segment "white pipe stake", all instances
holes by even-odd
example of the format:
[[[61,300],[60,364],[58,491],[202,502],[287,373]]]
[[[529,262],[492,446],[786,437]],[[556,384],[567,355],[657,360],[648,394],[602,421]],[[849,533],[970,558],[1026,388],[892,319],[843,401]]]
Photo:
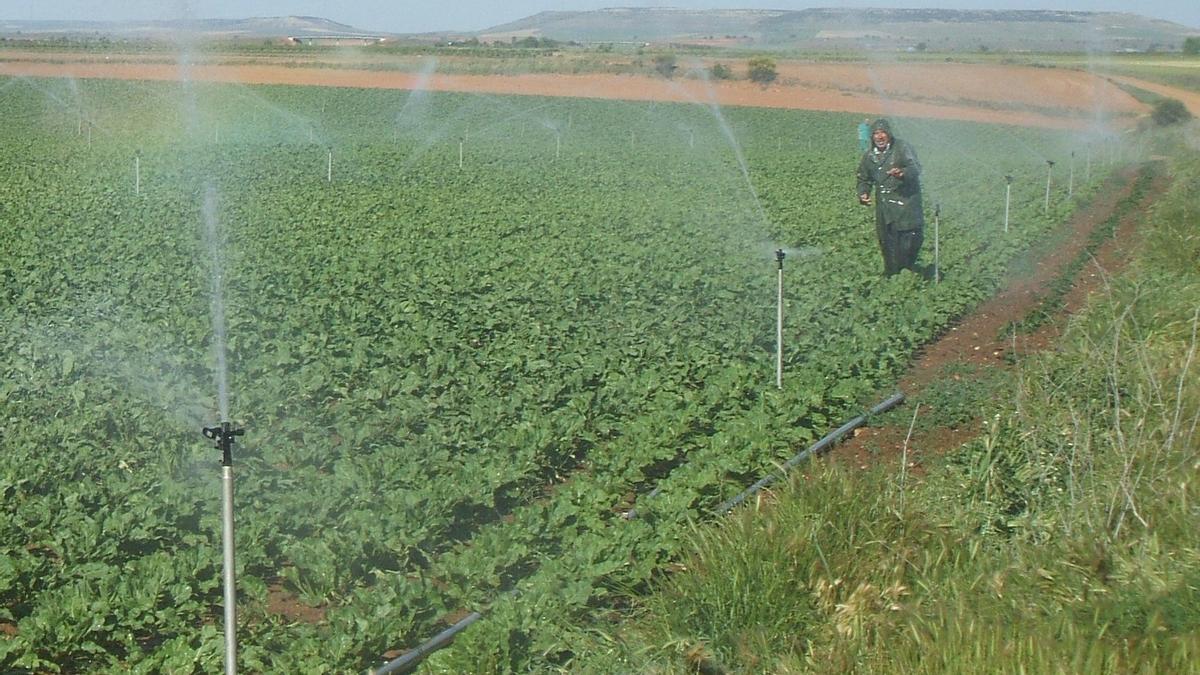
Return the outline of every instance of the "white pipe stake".
[[[227,675],[234,675],[236,671],[237,642],[236,637],[236,593],[233,508],[234,488],[232,466],[222,466],[223,503],[222,507],[223,523],[224,606],[225,637],[225,671]]]
[[[1069,174],[1068,195],[1068,200],[1073,198],[1074,167],[1075,163],[1075,153],[1071,152],[1071,157]]]
[[[934,276],[935,284],[939,283],[940,271],[940,204],[935,208],[934,227]]]
[[[783,353],[783,271],[782,265],[778,272],[777,332],[777,353],[776,384],[778,389],[782,389]]]

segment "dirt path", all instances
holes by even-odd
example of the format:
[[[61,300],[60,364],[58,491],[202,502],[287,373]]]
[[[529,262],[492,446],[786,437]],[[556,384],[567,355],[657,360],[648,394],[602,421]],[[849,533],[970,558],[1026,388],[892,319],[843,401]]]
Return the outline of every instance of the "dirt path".
[[[183,68],[177,64],[161,62],[167,55],[122,57],[120,62],[106,61],[94,55],[12,52],[0,52],[0,75],[176,81],[185,78],[213,82],[405,89],[632,100],[648,100],[814,110],[972,121],[1066,129],[1085,129],[1094,126],[1100,112],[1125,125],[1148,108],[1103,78],[1079,71],[1000,65],[863,63],[859,64],[780,62],[777,82],[765,87],[744,80],[706,81],[694,78],[667,79],[637,75],[561,74],[474,75],[439,73],[422,76],[414,63],[346,61],[318,64],[304,60],[282,64],[276,59],[238,63],[199,63]]]
[[[1075,278],[1059,312],[1034,333],[1005,335],[1005,327],[1028,316],[1051,291],[1051,286],[1086,247],[1091,232],[1113,214],[1121,201],[1128,198],[1139,173],[1130,169],[1110,179],[1094,201],[1049,237],[1055,242],[1042,256],[1020,263],[1023,272],[936,341],[924,348],[911,368],[897,385],[910,400],[904,407],[913,415],[914,403],[928,387],[947,377],[985,381],[998,370],[1010,370],[1014,362],[1054,346],[1070,315],[1083,307],[1091,293],[1101,289],[1109,277],[1125,265],[1130,250],[1120,243],[1130,241],[1143,214],[1166,188],[1166,179],[1158,178],[1135,208],[1118,225],[1117,234],[1104,242],[1091,260]],[[895,461],[906,451],[911,469],[919,470],[922,457],[944,453],[979,435],[979,420],[968,423],[917,429],[909,439],[908,425],[863,427],[834,450],[835,459],[864,467],[879,461]],[[938,415],[925,401],[917,415]],[[949,374],[953,366],[963,366],[964,373]]]

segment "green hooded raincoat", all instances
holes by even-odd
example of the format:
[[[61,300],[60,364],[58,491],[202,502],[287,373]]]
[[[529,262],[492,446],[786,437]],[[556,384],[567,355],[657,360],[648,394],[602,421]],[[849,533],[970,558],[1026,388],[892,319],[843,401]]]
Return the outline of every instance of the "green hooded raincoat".
[[[876,227],[885,266],[885,274],[892,275],[905,268],[915,271],[915,263],[923,238],[924,217],[921,198],[920,177],[921,168],[914,150],[908,144],[894,136],[887,119],[878,119],[871,126],[871,132],[881,129],[888,133],[891,140],[889,147],[881,151],[872,145],[862,157],[857,172],[857,195],[870,194],[874,188]],[[892,168],[899,168],[904,174],[898,178],[887,174]]]

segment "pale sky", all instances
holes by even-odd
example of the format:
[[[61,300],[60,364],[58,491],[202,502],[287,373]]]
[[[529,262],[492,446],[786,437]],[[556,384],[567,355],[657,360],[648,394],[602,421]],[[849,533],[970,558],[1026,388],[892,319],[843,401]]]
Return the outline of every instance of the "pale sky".
[[[1200,30],[1200,0],[1145,0],[1139,3],[1131,0],[908,0],[844,0],[800,2],[784,0],[737,1],[733,0],[579,0],[352,0],[0,0],[0,20],[68,19],[89,20],[172,19],[188,15],[193,18],[244,18],[263,16],[310,15],[337,21],[368,31],[407,33],[441,30],[476,31],[547,10],[584,10],[608,7],[653,7],[668,6],[699,9],[726,8],[803,9],[809,7],[906,7],[962,9],[1046,9],[1077,11],[1124,11],[1167,20]]]

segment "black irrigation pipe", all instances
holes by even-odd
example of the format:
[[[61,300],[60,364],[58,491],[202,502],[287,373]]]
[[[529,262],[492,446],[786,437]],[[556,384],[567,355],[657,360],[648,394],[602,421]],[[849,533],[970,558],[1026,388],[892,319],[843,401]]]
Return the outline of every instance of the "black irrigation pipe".
[[[450,643],[458,633],[464,630],[483,616],[480,612],[473,612],[417,648],[389,662],[380,668],[369,671],[369,675],[383,675],[387,673],[407,673],[420,664],[428,655]]]
[[[873,408],[868,412],[853,419],[829,434],[807,449],[794,457],[782,466],[784,473],[807,459],[813,454],[822,452],[848,432],[864,424],[868,417],[888,410],[904,400],[904,394],[898,392]],[[747,497],[777,480],[778,476],[772,474],[765,477],[737,496],[717,507],[714,512],[718,514],[724,514],[743,501]],[[623,514],[624,519],[635,519],[638,515],[638,510],[635,506]],[[662,485],[660,482],[644,499],[652,498],[661,492]]]
[[[369,670],[367,675],[383,675],[391,673],[409,673],[432,653],[448,645],[458,634],[484,616],[476,610],[415,649],[376,669]],[[886,411],[904,401],[904,393],[896,393],[867,412],[849,421],[785,463],[782,468],[785,473],[815,454],[824,451],[848,432],[864,424],[869,417]],[[715,513],[724,514],[742,502],[748,497],[779,478],[771,473],[737,496],[716,508]],[[626,520],[636,517],[636,508],[624,513]],[[648,495],[653,496],[661,492],[661,484]]]
[[[874,407],[870,411],[851,420],[787,461],[781,468],[783,474],[813,456],[826,450],[847,433],[863,425],[870,416],[882,413],[904,401],[905,396],[902,392],[898,392]],[[714,509],[714,513],[723,515],[733,509],[755,493],[779,479],[781,474],[772,473],[759,480],[737,496],[723,503]]]

